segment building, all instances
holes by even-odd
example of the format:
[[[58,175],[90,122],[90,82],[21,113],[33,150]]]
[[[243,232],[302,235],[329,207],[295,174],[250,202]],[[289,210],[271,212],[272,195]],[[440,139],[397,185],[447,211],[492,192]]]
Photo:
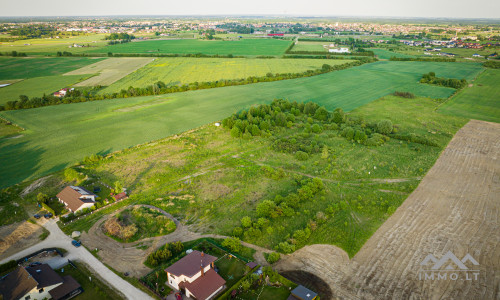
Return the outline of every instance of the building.
[[[74,88],[68,89],[69,88],[64,88],[62,89],[57,92],[53,93],[53,96],[61,98],[66,96],[68,92],[70,92],[74,91]]]
[[[480,58],[483,56],[481,55],[476,53],[472,55],[472,57],[476,57]]]
[[[214,263],[217,259],[216,257],[197,251],[193,251],[166,269],[164,270],[167,274],[168,282],[174,288],[182,291],[189,297],[199,300],[205,300],[214,298],[218,293],[224,289],[226,281],[214,270]]]
[[[317,298],[317,293],[314,292],[301,285],[300,285],[293,290],[292,290],[290,295],[287,300],[313,300]]]
[[[116,194],[111,197],[113,197],[115,201],[120,201],[124,199],[128,198],[127,194],[126,192],[123,192]]]
[[[338,49],[329,49],[329,52],[332,53],[350,53],[349,48],[342,48]]]
[[[64,203],[67,209],[72,212],[76,212],[85,208],[90,208],[95,204],[95,200],[97,196],[89,191],[81,187],[73,186],[68,186],[62,190],[57,196],[57,197],[61,203]]]
[[[62,277],[58,274],[47,264],[42,264],[36,266],[24,268],[20,266],[9,274],[0,279],[0,299],[7,300],[13,300],[28,299],[32,300],[53,299],[57,300],[62,299],[68,299],[83,292],[83,290],[76,280],[70,276]]]

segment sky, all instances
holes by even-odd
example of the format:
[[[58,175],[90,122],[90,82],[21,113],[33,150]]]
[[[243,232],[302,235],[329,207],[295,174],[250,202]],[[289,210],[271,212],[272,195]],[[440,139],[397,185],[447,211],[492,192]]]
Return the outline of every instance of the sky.
[[[310,0],[253,0],[249,1],[233,0],[87,0],[18,0],[12,1],[0,0],[0,16],[91,16],[114,15],[265,15],[318,16],[360,16],[383,17],[422,17],[455,18],[500,18],[500,0],[477,0],[473,1],[459,0]]]

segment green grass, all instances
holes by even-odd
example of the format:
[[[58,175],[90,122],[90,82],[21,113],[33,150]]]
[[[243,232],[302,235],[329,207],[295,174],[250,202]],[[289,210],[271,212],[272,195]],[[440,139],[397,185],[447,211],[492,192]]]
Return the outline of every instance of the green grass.
[[[214,58],[160,58],[114,83],[110,86],[102,90],[100,93],[109,93],[118,92],[122,89],[127,89],[131,86],[136,87],[144,87],[152,84],[158,81],[162,81],[167,84],[184,84],[198,82],[214,81],[224,79],[235,79],[246,78],[250,76],[264,76],[268,73],[297,73],[321,68],[323,64],[335,65],[348,62],[348,60],[293,59],[236,59]]]
[[[467,118],[474,119],[496,122],[500,122],[500,70],[496,69],[487,69],[475,80],[472,87],[469,87],[460,92],[441,106],[438,111],[444,114],[459,116]]]
[[[404,58],[413,57],[415,56],[400,53],[387,50],[388,49],[370,48],[366,49],[373,52],[379,59],[390,59],[391,57]]]
[[[455,89],[434,86],[418,83],[423,73],[434,71],[438,77],[474,78],[482,68],[479,64],[465,63],[393,62],[385,61],[312,77],[274,82],[195,91],[164,95],[111,100],[52,106],[34,109],[0,112],[1,116],[25,128],[24,137],[15,139],[0,139],[0,187],[5,187],[24,180],[36,178],[64,168],[92,154],[112,152],[186,131],[223,118],[232,113],[256,103],[269,103],[275,98],[285,98],[298,101],[314,101],[332,110],[338,106],[348,111],[398,90],[411,92],[417,95],[435,98],[448,98]]]
[[[18,127],[14,125],[10,124],[8,124],[5,120],[1,119],[0,120],[0,138],[7,136],[17,135],[23,130]]]
[[[97,62],[103,59],[95,59],[80,57],[34,58],[36,57],[18,58],[14,58],[0,57],[0,80],[17,79],[24,79],[37,77],[59,75]]]
[[[89,271],[85,265],[79,263],[73,262],[77,267],[77,269],[73,268],[70,264],[61,269],[55,271],[61,276],[65,276],[70,275],[81,285],[84,290],[85,291],[73,299],[80,300],[86,300],[105,299],[107,300],[122,299],[113,289],[109,287],[97,277]]]
[[[105,34],[91,34],[91,35],[68,37],[64,37],[59,39],[55,38],[51,39],[47,38],[41,39],[37,39],[21,40],[13,42],[5,42],[0,45],[0,52],[10,52],[14,51],[31,54],[40,55],[56,55],[57,51],[62,52],[66,51],[73,53],[81,53],[96,49],[96,48],[105,46],[108,43],[104,39]],[[69,47],[76,43],[80,45],[90,46],[91,47],[69,48]]]
[[[229,287],[233,286],[237,282],[244,276],[247,269],[244,262],[236,258],[230,258],[227,256],[221,258],[214,263],[219,269],[219,273],[226,281],[226,286]]]
[[[2,105],[9,101],[18,100],[20,95],[25,95],[29,97],[40,97],[44,94],[50,94],[57,91],[62,88],[67,87],[87,77],[86,75],[69,75],[67,76],[59,75],[54,76],[36,77],[20,81],[9,86],[0,89],[0,105]]]
[[[94,53],[162,53],[185,54],[192,54],[201,53],[211,55],[219,54],[220,55],[247,55],[251,56],[264,55],[268,55],[275,56],[283,54],[286,49],[290,45],[291,41],[275,39],[245,39],[230,41],[213,40],[213,41],[193,39],[184,39],[180,40],[160,40],[133,42],[109,46],[88,51]]]
[[[320,51],[325,52],[325,53],[329,51],[322,46],[324,45],[329,45],[334,43],[332,42],[327,42],[329,41],[321,42],[310,42],[300,41],[296,44],[295,44],[291,51],[303,51],[316,52]]]

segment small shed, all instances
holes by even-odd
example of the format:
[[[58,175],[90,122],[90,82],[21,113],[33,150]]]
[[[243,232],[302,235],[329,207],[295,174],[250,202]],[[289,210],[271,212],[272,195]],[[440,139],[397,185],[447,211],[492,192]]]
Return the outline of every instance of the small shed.
[[[253,269],[258,266],[258,264],[254,262],[249,262],[245,265],[251,269]]]
[[[312,300],[317,298],[317,293],[314,292],[301,285],[300,285],[291,291],[291,295],[289,296],[287,300],[298,300],[296,299],[303,300]]]

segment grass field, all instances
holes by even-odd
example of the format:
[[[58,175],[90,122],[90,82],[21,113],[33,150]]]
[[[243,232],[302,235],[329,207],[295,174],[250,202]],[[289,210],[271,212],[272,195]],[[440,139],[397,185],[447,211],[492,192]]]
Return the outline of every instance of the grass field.
[[[81,53],[89,51],[89,49],[94,49],[105,46],[108,43],[104,39],[105,34],[91,34],[93,35],[68,37],[58,39],[56,38],[51,39],[47,38],[41,39],[37,39],[21,40],[13,42],[6,42],[0,43],[0,52],[9,52],[14,51],[31,54],[50,55],[55,55],[57,51],[63,52],[65,51],[73,53]],[[91,47],[84,47],[68,48],[74,44],[85,45],[85,46],[89,45]]]
[[[390,51],[386,49],[374,48],[368,48],[367,50],[374,52],[374,54],[378,56],[379,59],[389,59],[392,57],[403,58],[414,57],[414,56],[406,54]]]
[[[324,52],[328,52],[329,51],[322,46],[324,45],[329,45],[333,43],[327,41],[323,42],[316,42],[310,41],[312,42],[304,41],[300,41],[292,47],[292,51],[313,51],[317,52],[320,51]]]
[[[162,81],[167,84],[184,84],[198,82],[214,81],[224,79],[235,79],[246,78],[250,76],[264,76],[268,73],[297,73],[321,68],[323,64],[335,65],[349,62],[346,60],[293,59],[237,59],[215,58],[159,58],[153,62],[123,78],[100,92],[103,93],[109,93],[118,92],[122,89],[127,89],[131,86],[136,87],[144,87],[152,84],[158,81]]]
[[[438,111],[445,114],[459,116],[467,118],[496,122],[500,122],[500,70],[496,69],[487,69],[477,78],[472,87],[469,87],[460,92],[441,106]]]
[[[379,62],[358,67],[311,77],[274,82],[187,92],[174,94],[90,102],[46,107],[34,109],[0,112],[1,116],[27,129],[22,138],[12,139],[0,139],[0,187],[8,186],[27,179],[31,179],[60,170],[92,154],[99,153],[108,153],[182,132],[221,119],[232,113],[256,103],[269,103],[275,98],[286,98],[298,101],[314,101],[330,109],[341,107],[348,111],[398,90],[409,91],[421,96],[436,98],[447,98],[453,93],[453,89],[421,84],[417,83],[424,72],[435,71],[437,76],[473,79],[482,68],[479,64],[465,63],[389,62]]]
[[[24,79],[36,77],[59,75],[97,62],[103,59],[98,59],[78,57],[34,58],[36,57],[18,58],[12,57],[8,58],[4,57],[0,57],[0,81],[12,79]],[[87,75],[91,73],[83,73]]]
[[[98,53],[163,53],[186,54],[193,54],[200,53],[212,55],[218,54],[221,55],[247,55],[251,56],[264,55],[269,55],[273,56],[282,55],[292,41],[279,40],[277,39],[246,39],[230,41],[224,41],[216,40],[212,41],[193,39],[185,39],[183,40],[165,40],[147,41],[133,42],[122,44],[114,45],[92,50],[89,52]]]
[[[25,95],[29,97],[40,97],[44,94],[50,94],[60,89],[71,85],[89,76],[87,75],[72,75],[70,76],[56,75],[54,76],[36,77],[20,81],[11,85],[0,89],[0,105],[2,105],[9,101],[18,100],[20,95]]]

